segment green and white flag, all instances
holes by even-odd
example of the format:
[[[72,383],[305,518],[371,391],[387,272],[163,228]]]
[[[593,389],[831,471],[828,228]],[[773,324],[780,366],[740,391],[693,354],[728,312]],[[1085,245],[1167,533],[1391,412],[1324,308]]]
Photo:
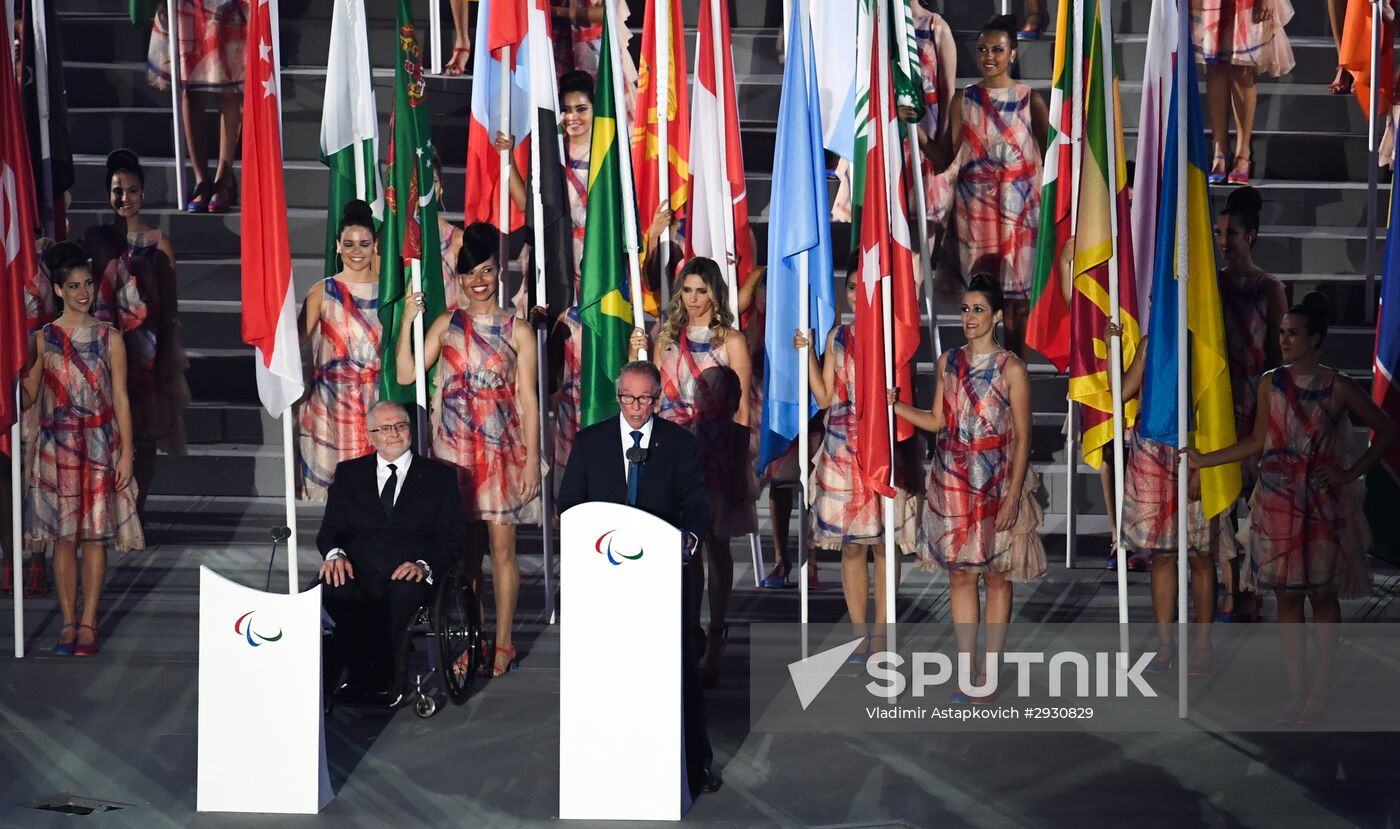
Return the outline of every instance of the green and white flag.
[[[343,207],[350,199],[361,198],[370,204],[377,223],[384,219],[384,203],[378,161],[378,123],[373,89],[363,0],[334,0],[320,141],[321,160],[331,171],[327,212],[326,275],[335,274],[341,269],[336,247],[336,233]]]

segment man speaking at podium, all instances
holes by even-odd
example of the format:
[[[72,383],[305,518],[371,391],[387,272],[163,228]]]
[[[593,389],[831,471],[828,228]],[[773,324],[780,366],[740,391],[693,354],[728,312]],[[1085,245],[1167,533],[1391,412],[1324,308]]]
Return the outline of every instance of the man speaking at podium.
[[[558,498],[560,514],[581,503],[602,501],[633,506],[675,526],[683,533],[687,568],[710,521],[696,441],[686,429],[656,417],[662,382],[657,368],[648,361],[633,361],[622,367],[615,385],[622,414],[591,425],[578,433],[564,475]],[[710,769],[712,755],[706,730],[704,708],[690,631],[682,636],[682,683],[686,774],[691,792],[716,791],[722,782]],[[689,589],[682,589],[684,607],[694,598]],[[688,573],[683,579],[683,587],[691,582]]]

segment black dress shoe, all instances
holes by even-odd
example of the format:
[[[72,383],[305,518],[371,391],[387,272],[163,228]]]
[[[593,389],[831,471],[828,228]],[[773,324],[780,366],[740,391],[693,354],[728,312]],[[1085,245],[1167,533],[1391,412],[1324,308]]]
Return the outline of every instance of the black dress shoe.
[[[709,768],[705,768],[702,773],[700,784],[700,791],[707,793],[712,793],[717,791],[723,786],[723,779],[718,773]]]

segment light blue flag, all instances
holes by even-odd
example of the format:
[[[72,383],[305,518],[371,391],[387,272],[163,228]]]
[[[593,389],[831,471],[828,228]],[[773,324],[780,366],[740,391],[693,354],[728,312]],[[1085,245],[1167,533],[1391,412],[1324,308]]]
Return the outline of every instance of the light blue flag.
[[[807,251],[809,281],[809,323],[817,340],[812,345],[820,351],[835,318],[830,230],[820,111],[816,103],[817,81],[814,68],[806,59],[812,48],[810,28],[801,14],[803,3],[793,2],[777,132],[769,223],[764,391],[759,470],[784,454],[817,409],[810,397],[799,402],[799,358],[806,358],[793,349],[792,339],[799,326],[799,255]]]

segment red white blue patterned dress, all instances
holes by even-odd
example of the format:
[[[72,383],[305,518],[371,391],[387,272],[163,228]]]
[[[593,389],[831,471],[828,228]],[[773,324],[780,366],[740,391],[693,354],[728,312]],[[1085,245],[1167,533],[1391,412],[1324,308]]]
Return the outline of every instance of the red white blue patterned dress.
[[[40,360],[43,374],[36,406],[38,410],[38,426],[34,443],[34,462],[26,505],[25,535],[31,543],[64,540],[111,543],[118,550],[142,549],[146,543],[136,510],[137,488],[134,479],[121,489],[116,489],[116,465],[122,446],[114,408],[110,353],[110,338],[120,336],[112,326],[98,322],[70,329],[55,322],[42,327]]]
[[[556,409],[556,421],[554,433],[554,467],[558,472],[555,481],[562,482],[563,472],[571,455],[572,445],[580,427],[581,385],[581,357],[583,332],[578,305],[568,308],[559,322],[569,330],[564,345],[564,359]]]
[[[1268,330],[1269,296],[1282,289],[1281,282],[1263,272],[1257,270],[1249,274],[1238,276],[1222,272],[1219,281],[1229,365],[1230,379],[1236,422],[1236,434],[1242,438],[1253,431],[1260,378],[1269,369],[1266,345],[1270,338],[1277,338],[1277,332]],[[1241,463],[1245,493],[1251,490],[1256,475],[1257,461]]]
[[[1275,370],[1265,378],[1269,385],[1268,410],[1259,414],[1268,418],[1268,429],[1259,466],[1259,481],[1250,500],[1251,528],[1248,545],[1249,573],[1253,586],[1278,590],[1335,589],[1345,597],[1360,597],[1370,592],[1370,574],[1365,555],[1372,540],[1362,504],[1363,494],[1359,480],[1340,488],[1323,486],[1314,475],[1327,466],[1342,467],[1349,461],[1347,442],[1350,426],[1346,411],[1333,393],[1337,370],[1321,365],[1313,376],[1295,377],[1286,367]]]
[[[1289,73],[1295,65],[1294,53],[1284,28],[1293,16],[1294,10],[1289,0],[1272,0],[1273,16],[1269,21],[1254,23],[1253,13],[1260,0],[1190,0],[1192,35],[1198,60],[1207,64],[1216,63],[1255,67],[1257,73],[1277,76]]]
[[[1027,298],[1034,267],[1035,243],[1039,222],[1041,155],[1031,123],[1031,88],[1022,84],[1004,88],[987,88],[975,83],[965,88],[962,104],[962,145],[955,163],[958,170],[954,199],[954,229],[963,278],[967,278],[984,267],[998,276],[1006,298]]]
[[[1157,554],[1175,555],[1178,549],[1177,532],[1177,466],[1174,448],[1141,435],[1137,427],[1128,433],[1128,452],[1125,473],[1122,541],[1130,551],[1151,556]],[[1220,561],[1235,558],[1237,550],[1227,522],[1221,517],[1206,521],[1200,498],[1188,502],[1188,555],[1210,555]]]
[[[877,493],[865,485],[857,467],[857,447],[858,431],[855,427],[855,362],[851,345],[854,334],[852,325],[842,325],[837,330],[832,346],[823,359],[834,361],[833,398],[826,414],[826,430],[812,470],[809,519],[811,544],[822,549],[840,549],[848,544],[876,544],[881,541],[883,530],[882,502]],[[913,553],[917,542],[918,499],[899,488],[896,503],[895,541],[900,550]]]
[[[237,91],[242,86],[245,68],[244,54],[247,35],[247,7],[249,0],[179,0],[177,7],[181,72],[184,88],[194,91]],[[168,89],[170,81],[169,35],[165,3],[158,7],[149,43],[147,71],[149,83],[161,89]]]
[[[968,570],[1006,572],[1012,581],[1028,581],[1041,576],[1048,566],[1039,533],[1044,511],[1033,495],[1039,487],[1038,476],[1028,466],[1020,494],[1006,491],[1012,466],[1009,451],[1014,432],[1014,422],[1005,368],[1012,355],[1004,350],[977,355],[960,348],[948,352],[942,379],[944,428],[938,435],[926,493],[926,505],[920,527],[918,555],[922,569]],[[994,523],[1002,505],[1010,496],[1021,499],[1017,519],[1010,530],[997,532]]]
[[[669,343],[660,355],[658,366],[662,378],[661,417],[684,427],[696,437],[701,458],[706,489],[711,511],[712,532],[718,538],[725,539],[745,535],[757,530],[756,508],[757,483],[750,451],[749,429],[734,422],[741,394],[739,379],[729,365],[729,359],[723,344],[715,341],[713,330],[705,326],[688,326],[681,331],[678,342]]]
[[[370,408],[378,401],[381,372],[381,325],[378,315],[378,282],[350,283],[331,277],[323,281],[319,321],[311,337],[312,381],[308,396],[298,404],[298,498],[323,502],[339,462],[371,453],[365,418]]]
[[[460,228],[447,223],[440,223],[440,254],[445,306],[446,311],[457,310],[459,289],[456,261],[452,257],[451,252],[454,242],[458,243],[460,250],[460,241],[464,231]]]
[[[521,494],[526,471],[527,445],[516,399],[517,355],[510,339],[517,318],[503,314],[470,314],[460,309],[452,313],[450,323],[442,338],[431,417],[433,457],[455,465],[467,518],[511,525],[537,523],[539,519],[539,497],[525,501]]]
[[[164,235],[159,229],[126,232],[124,238],[113,224],[95,228],[86,238],[98,295],[90,311],[97,320],[111,324],[122,332],[126,347],[128,395],[130,402],[135,446],[154,446],[166,454],[181,455],[185,452],[184,412],[191,400],[185,375],[189,363],[176,331],[161,332],[162,306],[176,298],[162,296],[161,274],[173,265],[158,247]]]

